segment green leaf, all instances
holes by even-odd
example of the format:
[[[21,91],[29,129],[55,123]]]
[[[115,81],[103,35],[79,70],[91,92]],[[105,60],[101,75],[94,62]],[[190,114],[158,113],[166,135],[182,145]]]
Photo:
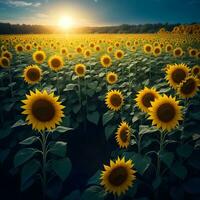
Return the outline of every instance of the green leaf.
[[[170,152],[162,151],[160,153],[159,151],[159,156],[162,162],[165,163],[169,168],[171,166],[174,159],[174,154]]]
[[[68,91],[75,90],[75,87],[79,86],[76,84],[69,84],[67,85],[66,85],[65,89],[62,91]]]
[[[183,144],[179,146],[178,146],[176,150],[177,154],[180,156],[184,158],[187,158],[192,154],[193,148],[191,145],[187,144]]]
[[[13,128],[26,125],[27,123],[23,120],[19,119],[21,120],[19,120],[14,124],[10,127]]]
[[[0,131],[0,139],[4,139],[5,137],[9,136],[12,130],[10,127],[3,127]]]
[[[67,143],[66,142],[58,141],[56,142],[55,142],[53,146],[49,149],[52,154],[53,152],[53,154],[58,156],[63,157],[66,155],[66,147]]]
[[[99,185],[100,183],[101,170],[99,170],[88,180],[87,185]]]
[[[70,173],[72,168],[71,161],[70,162],[69,158],[64,158],[60,160],[57,160],[53,161],[52,166],[52,168],[55,172],[60,178],[63,181],[65,181],[67,177],[68,177]]]
[[[103,126],[105,126],[109,121],[113,119],[114,116],[114,112],[113,112],[109,110],[108,112],[107,110],[107,112],[103,114]]]
[[[76,191],[73,191],[67,196],[62,200],[79,200],[81,198],[80,193],[80,191],[78,190],[74,190]]]
[[[187,173],[187,169],[178,161],[176,161],[174,165],[172,165],[171,169],[172,173],[173,173],[178,177],[181,179],[184,179],[186,177]]]
[[[96,110],[95,112],[89,113],[88,112],[87,117],[88,121],[89,121],[97,125],[98,125],[99,120],[100,116],[98,112]]]
[[[161,177],[159,176],[157,176],[156,179],[153,180],[152,185],[155,191],[158,187],[159,187],[162,181]]]
[[[115,126],[109,125],[105,127],[105,132],[106,140],[110,140],[109,139],[113,134],[116,128]]]
[[[36,140],[37,142],[38,137],[34,136],[30,136],[32,137],[27,138],[24,140],[20,142],[20,144],[27,145],[29,145],[35,142]]]
[[[148,168],[151,162],[151,159],[149,157],[141,155],[136,153],[137,154],[135,154],[130,158],[134,161],[133,162],[136,169],[139,174],[143,175],[144,173]]]
[[[14,161],[14,166],[17,167],[19,166],[25,162],[30,159],[34,156],[34,154],[38,152],[38,150],[33,148],[26,148],[19,150],[15,156]]]
[[[140,125],[139,128],[139,134],[142,135],[156,132],[159,130],[156,128],[151,126],[151,127],[144,125]]]
[[[80,111],[81,107],[81,105],[79,104],[77,104],[73,106],[72,109],[75,114],[76,114]]]
[[[105,193],[104,192],[102,187],[96,186],[92,186],[88,188],[83,192],[83,193],[81,197],[81,200],[104,200]]]
[[[21,172],[21,188],[23,188],[23,185],[26,184],[26,183],[28,180],[30,178],[39,170],[40,166],[40,165],[39,161],[38,161],[34,159],[24,165]]]
[[[73,128],[66,127],[62,126],[57,126],[55,130],[54,131],[61,133],[65,133],[71,130],[73,130]]]

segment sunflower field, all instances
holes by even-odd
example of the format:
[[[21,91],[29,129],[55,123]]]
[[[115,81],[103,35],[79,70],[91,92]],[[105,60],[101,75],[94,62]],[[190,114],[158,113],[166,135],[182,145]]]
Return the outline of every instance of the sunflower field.
[[[8,35],[0,36],[0,123],[0,191],[2,199],[22,199],[95,200],[107,200],[194,199],[200,199],[200,101],[200,41],[199,32],[191,34],[182,32],[169,33],[162,31],[156,34],[91,34],[19,35]]]

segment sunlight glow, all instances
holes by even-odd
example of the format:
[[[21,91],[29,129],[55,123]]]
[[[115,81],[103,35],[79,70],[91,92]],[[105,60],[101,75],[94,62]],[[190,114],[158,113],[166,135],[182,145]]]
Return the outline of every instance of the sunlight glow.
[[[59,27],[61,27],[63,29],[68,29],[73,27],[75,23],[73,18],[69,16],[63,16],[59,19],[58,23]]]

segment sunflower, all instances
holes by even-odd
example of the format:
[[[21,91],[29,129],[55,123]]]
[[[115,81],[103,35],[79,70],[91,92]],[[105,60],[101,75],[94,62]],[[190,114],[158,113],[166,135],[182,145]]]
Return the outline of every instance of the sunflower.
[[[118,158],[115,162],[111,160],[110,161],[110,166],[108,166],[104,165],[104,171],[102,171],[101,176],[101,185],[104,186],[105,190],[111,193],[116,194],[119,196],[122,194],[124,194],[131,186],[132,188],[133,182],[134,182],[136,178],[135,174],[136,172],[133,168],[133,164],[131,160],[125,161],[125,160],[124,156],[121,160],[118,156]]]
[[[117,130],[116,135],[115,137],[118,144],[120,148],[127,148],[130,143],[131,129],[129,125],[124,121],[122,121]]]
[[[107,52],[109,53],[112,52],[113,48],[114,47],[110,46],[107,48]]]
[[[181,57],[183,55],[183,51],[182,48],[178,47],[174,49],[173,52],[173,56],[176,57]]]
[[[197,55],[198,51],[197,49],[190,49],[189,52],[190,57],[195,57]]]
[[[2,52],[1,56],[4,57],[9,58],[7,59],[12,60],[12,55],[9,51],[5,51],[3,52]]]
[[[193,66],[191,71],[194,76],[198,75],[200,72],[200,66],[196,65],[194,66]]]
[[[169,131],[173,129],[178,125],[180,120],[182,120],[182,117],[181,106],[179,106],[179,102],[175,99],[170,96],[169,97],[165,95],[163,96],[161,96],[153,101],[155,102],[151,102],[152,107],[149,108],[149,119],[152,120],[152,125],[156,125],[157,127],[158,128],[162,128],[160,129],[165,130]]]
[[[154,47],[153,51],[153,55],[156,56],[162,55],[161,54],[162,52],[160,47],[159,46],[155,46],[157,47]]]
[[[192,76],[189,76],[179,85],[178,90],[179,95],[183,98],[190,98],[194,96],[195,96],[196,92],[197,93],[199,85],[199,80],[196,78]]]
[[[21,52],[23,51],[23,46],[21,44],[17,44],[15,47],[16,52],[20,53]]]
[[[115,58],[118,60],[122,59],[124,56],[124,52],[121,50],[116,50],[115,53]]]
[[[116,73],[112,72],[108,72],[106,76],[106,79],[109,84],[113,84],[117,82],[118,78],[118,75]]]
[[[85,50],[84,52],[84,56],[85,58],[89,58],[91,55],[91,51],[89,50]]]
[[[83,64],[76,64],[74,70],[77,76],[82,77],[84,77],[86,72],[86,66]]]
[[[96,46],[95,49],[98,53],[99,52],[101,48],[99,47],[101,46]]]
[[[112,65],[112,61],[110,56],[108,55],[103,55],[102,57],[101,55],[100,61],[102,66],[105,67],[110,67]]]
[[[76,50],[76,52],[80,54],[81,52],[82,54],[83,49],[81,47],[77,47]]]
[[[140,91],[137,95],[137,98],[135,99],[137,103],[137,106],[144,112],[148,112],[150,107],[151,107],[151,102],[155,100],[155,99],[159,97],[159,95],[157,91],[153,88],[149,88],[145,87],[144,89]]]
[[[0,66],[4,68],[8,68],[10,65],[10,60],[6,57],[1,57],[0,60]]]
[[[153,48],[152,45],[148,44],[145,44],[143,48],[145,53],[150,54],[151,53]]]
[[[172,51],[173,47],[171,44],[167,44],[165,48],[165,51],[168,52]]]
[[[24,69],[23,76],[25,81],[29,84],[35,84],[39,82],[40,82],[42,74],[42,70],[36,65],[32,65],[34,66],[29,66]]]
[[[182,64],[175,64],[173,65],[168,65],[168,67],[166,71],[166,80],[168,81],[169,85],[175,89],[178,87],[178,86],[189,74],[190,69],[186,66],[188,65]]]
[[[29,51],[32,49],[32,45],[30,44],[26,44],[25,47],[26,50]]]
[[[50,57],[48,61],[48,66],[54,71],[58,71],[63,68],[64,64],[64,62],[62,58],[62,57],[55,55],[51,57]]]
[[[59,97],[54,97],[54,93],[48,94],[46,90],[42,92],[36,90],[34,94],[34,92],[30,91],[30,95],[26,95],[27,99],[21,101],[25,104],[21,107],[25,110],[21,113],[27,115],[26,120],[29,124],[31,124],[33,129],[40,131],[45,131],[45,129],[50,130],[54,129],[57,125],[59,125],[62,120],[62,116],[63,118],[64,116],[62,109],[64,108],[58,100]]]
[[[60,49],[60,54],[63,55],[67,55],[68,51],[66,47],[65,49],[64,47]]]
[[[120,110],[120,109],[122,106],[124,102],[124,98],[122,94],[119,90],[112,90],[108,92],[107,91],[106,99],[105,97],[105,102],[108,108],[114,111],[116,111]]]
[[[33,53],[33,59],[36,63],[41,64],[43,63],[46,58],[46,55],[44,51],[37,51]]]

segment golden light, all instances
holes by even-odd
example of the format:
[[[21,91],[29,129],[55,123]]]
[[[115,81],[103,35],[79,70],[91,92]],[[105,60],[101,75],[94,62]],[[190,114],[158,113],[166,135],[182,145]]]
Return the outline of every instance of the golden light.
[[[75,23],[73,18],[69,16],[62,16],[59,20],[58,25],[63,29],[68,29],[74,26]]]

